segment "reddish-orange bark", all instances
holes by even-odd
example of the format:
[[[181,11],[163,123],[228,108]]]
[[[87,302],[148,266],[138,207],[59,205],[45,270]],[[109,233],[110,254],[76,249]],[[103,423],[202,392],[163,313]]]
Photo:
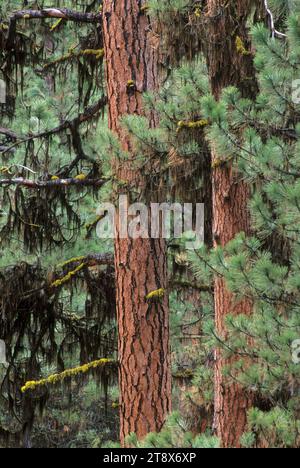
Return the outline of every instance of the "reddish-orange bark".
[[[119,338],[120,421],[121,425],[120,434],[121,442],[124,446],[126,436],[133,432],[140,438],[153,431],[160,431],[171,408],[171,385],[169,339],[169,309],[167,291],[164,297],[149,303],[146,298],[149,293],[161,289],[167,290],[167,262],[165,241],[161,239],[120,239],[119,230],[117,226],[118,236],[115,243],[115,257]],[[158,51],[148,18],[141,9],[141,2],[137,0],[105,0],[103,6],[103,23],[109,108],[109,126],[118,136],[124,149],[134,157],[134,146],[122,128],[120,118],[126,114],[145,115],[141,96],[143,92],[158,89]],[[116,160],[113,164],[117,178],[143,190],[146,183],[141,173],[132,167],[132,163],[124,163],[120,166]],[[157,117],[153,114],[149,116],[149,122],[152,127],[157,124]]]
[[[207,20],[209,35],[209,41],[207,49],[207,58],[212,91],[215,97],[219,100],[222,90],[227,86],[234,85],[238,87],[244,96],[250,97],[255,96],[257,86],[253,64],[253,58],[247,28],[247,20],[255,3],[251,0],[228,1],[216,0],[208,0]],[[224,246],[240,232],[250,233],[248,205],[249,195],[249,189],[247,185],[238,179],[238,175],[231,163],[219,164],[221,158],[212,147],[213,213],[213,233],[215,246],[219,245]],[[215,419],[214,423],[217,436],[220,438],[223,447],[240,447],[240,438],[247,428],[247,412],[253,403],[253,397],[237,384],[227,384],[223,375],[224,367],[234,361],[224,359],[220,350],[216,353],[215,376]],[[237,304],[234,297],[227,291],[225,281],[218,278],[215,283],[215,303],[216,329],[219,336],[226,338],[225,318],[227,314],[252,314],[252,303],[247,300]],[[245,49],[243,53],[237,46],[237,37],[241,41]]]

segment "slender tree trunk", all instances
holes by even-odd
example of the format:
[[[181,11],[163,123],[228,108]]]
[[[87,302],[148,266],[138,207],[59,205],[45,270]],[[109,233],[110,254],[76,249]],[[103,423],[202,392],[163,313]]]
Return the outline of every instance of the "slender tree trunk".
[[[257,91],[257,86],[250,43],[247,28],[247,21],[256,2],[252,0],[207,0],[208,10],[207,15],[208,35],[207,58],[212,91],[217,100],[225,87],[232,85],[237,86],[245,97],[254,97]],[[232,165],[228,163],[221,165],[217,163],[222,157],[212,147],[213,213],[213,233],[215,246],[224,246],[240,232],[250,233],[248,205],[249,195],[249,189],[247,185],[238,179],[238,175]],[[224,368],[234,361],[224,359],[219,349],[216,353],[215,378],[215,428],[217,436],[221,439],[223,447],[240,447],[240,438],[247,428],[247,412],[253,403],[252,395],[246,392],[237,384],[227,384],[223,375]],[[252,304],[247,299],[240,303],[236,303],[235,299],[227,290],[224,280],[217,279],[215,283],[215,308],[217,333],[222,337],[226,338],[225,318],[228,313],[247,314],[252,314]],[[237,46],[238,42],[243,45],[244,50]]]
[[[119,334],[120,421],[121,425],[120,434],[121,442],[124,446],[126,436],[133,432],[140,438],[153,431],[160,431],[171,408],[171,384],[169,338],[169,309],[167,291],[167,261],[165,240],[159,239],[121,239],[118,225],[115,246],[115,259],[117,294],[117,307]],[[134,158],[134,146],[122,128],[119,118],[126,114],[144,115],[142,100],[142,92],[158,89],[158,51],[148,18],[143,11],[140,0],[105,0],[103,6],[103,20],[109,107],[109,126],[118,135],[124,150],[130,152]],[[132,167],[132,163],[119,164],[115,161],[114,170],[119,180],[142,190],[146,183],[141,173]],[[150,293],[161,289],[165,290],[163,297],[149,301],[146,297]],[[150,127],[157,125],[157,118],[154,114],[149,116]]]

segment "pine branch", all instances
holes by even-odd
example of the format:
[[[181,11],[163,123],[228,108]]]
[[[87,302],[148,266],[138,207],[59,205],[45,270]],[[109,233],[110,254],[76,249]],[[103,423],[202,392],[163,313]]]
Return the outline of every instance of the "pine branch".
[[[34,20],[52,18],[62,19],[66,21],[78,22],[79,23],[100,23],[102,18],[102,12],[94,13],[88,13],[76,12],[72,10],[65,8],[46,8],[39,10],[23,10],[14,12],[9,19],[8,34],[5,46],[6,49],[9,50],[13,49],[15,44],[16,31],[16,27],[17,21],[21,19],[30,20]]]
[[[107,103],[107,97],[102,97],[99,101],[85,109],[84,113],[81,113],[75,118],[71,120],[66,120],[61,124],[53,129],[30,135],[24,138],[18,138],[12,131],[7,129],[0,129],[0,133],[2,133],[1,130],[3,130],[3,134],[10,134],[15,136],[17,140],[14,144],[7,148],[1,153],[3,154],[11,152],[13,149],[21,145],[30,141],[38,139],[45,138],[58,134],[68,129],[76,128],[80,125],[90,120],[96,116],[99,112],[103,110]]]

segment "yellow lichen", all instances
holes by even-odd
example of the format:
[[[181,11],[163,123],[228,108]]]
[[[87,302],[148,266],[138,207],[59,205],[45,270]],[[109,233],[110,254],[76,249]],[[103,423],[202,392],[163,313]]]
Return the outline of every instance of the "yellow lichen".
[[[76,176],[75,179],[78,180],[82,181],[86,179],[86,175],[84,174],[80,174]]]
[[[249,55],[252,53],[246,49],[244,44],[242,40],[238,35],[236,38],[236,49],[239,54],[244,55]]]
[[[13,173],[10,171],[10,167],[4,166],[0,168],[0,173],[3,174],[7,174],[11,175]]]
[[[89,56],[93,56],[98,60],[104,56],[104,49],[88,49],[82,50],[78,52],[74,52],[75,48],[76,50],[77,45],[75,45],[69,48],[69,52],[61,57],[51,62],[50,62],[43,67],[44,70],[48,70],[47,69],[60,64],[66,61],[71,60],[75,58],[85,57]]]
[[[93,222],[89,223],[88,222],[85,226],[85,227],[88,231],[89,230],[94,227],[97,223],[103,219],[103,216],[98,216]]]
[[[194,13],[197,18],[200,18],[202,14],[200,7],[196,7]]]
[[[78,256],[80,257],[75,257],[68,260],[64,262],[57,265],[58,268],[64,268],[64,267],[69,265],[69,264],[83,261],[86,258],[83,256]]]
[[[195,372],[191,369],[185,369],[187,370],[182,370],[184,371],[174,373],[173,376],[174,378],[183,379],[188,379],[194,377]]]
[[[57,288],[63,285],[68,282],[78,273],[86,266],[86,263],[82,263],[72,271],[71,271],[65,276],[64,277],[53,282],[51,285],[52,288]]]
[[[34,390],[39,387],[47,386],[48,385],[53,385],[62,382],[67,378],[71,378],[81,374],[84,374],[94,369],[105,366],[105,365],[114,363],[114,361],[110,359],[103,359],[97,360],[87,364],[83,365],[75,368],[66,370],[59,374],[50,375],[50,376],[44,379],[37,381],[29,381],[21,388],[21,392],[24,393],[30,390]]]
[[[213,161],[211,167],[213,168],[211,169],[216,169],[222,166],[227,164],[229,162],[233,160],[233,156],[229,157],[228,157],[225,159],[217,158]]]
[[[63,18],[58,19],[50,28],[51,33],[52,32],[60,25],[63,20]]]
[[[153,301],[161,299],[165,296],[166,290],[162,288],[151,292],[146,296],[146,300],[149,301]]]
[[[99,59],[103,57],[104,55],[104,49],[86,49],[80,52],[80,54],[84,56],[87,56],[94,55],[96,59]]]
[[[177,129],[178,133],[181,129],[197,129],[202,128],[208,125],[209,125],[209,121],[206,119],[200,119],[202,120],[194,121],[179,121],[177,124]]]

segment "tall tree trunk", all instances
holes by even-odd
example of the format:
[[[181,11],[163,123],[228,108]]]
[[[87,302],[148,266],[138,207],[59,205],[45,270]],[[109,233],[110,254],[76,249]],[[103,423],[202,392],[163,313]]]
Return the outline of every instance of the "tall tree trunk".
[[[207,14],[208,36],[207,59],[212,91],[216,99],[220,98],[221,93],[224,88],[231,85],[237,86],[245,97],[254,97],[257,92],[257,86],[250,43],[247,28],[247,21],[255,4],[254,0],[207,0],[208,10]],[[212,147],[213,213],[213,233],[215,246],[219,245],[224,246],[240,232],[250,233],[248,205],[249,195],[249,189],[247,185],[238,179],[238,175],[230,163],[222,165],[218,164],[221,157]],[[247,428],[247,412],[253,403],[253,398],[237,384],[227,385],[223,374],[224,368],[234,361],[224,359],[220,350],[216,352],[215,378],[215,428],[217,436],[221,439],[223,447],[240,447],[240,438]],[[225,338],[226,334],[225,319],[227,314],[252,314],[252,304],[247,299],[237,304],[234,297],[227,290],[224,280],[217,279],[215,283],[215,309],[217,333]],[[243,44],[244,50],[236,45]]]
[[[117,294],[117,309],[119,333],[119,361],[121,442],[124,446],[126,436],[133,432],[140,438],[153,431],[160,431],[171,409],[171,384],[169,338],[169,308],[167,291],[167,261],[165,240],[159,239],[121,239],[118,225],[115,246],[115,259]],[[121,126],[120,117],[126,114],[144,115],[142,100],[142,92],[158,89],[158,51],[148,18],[139,0],[105,0],[103,6],[103,19],[109,111],[109,126],[118,136],[125,151],[129,151],[134,158],[134,146]],[[124,163],[120,166],[115,160],[114,169],[118,178],[136,188],[144,189],[146,182],[141,173],[132,167],[132,163]],[[166,293],[151,301],[147,300],[148,294],[161,289]],[[151,128],[157,124],[157,117],[153,114],[148,117]]]

